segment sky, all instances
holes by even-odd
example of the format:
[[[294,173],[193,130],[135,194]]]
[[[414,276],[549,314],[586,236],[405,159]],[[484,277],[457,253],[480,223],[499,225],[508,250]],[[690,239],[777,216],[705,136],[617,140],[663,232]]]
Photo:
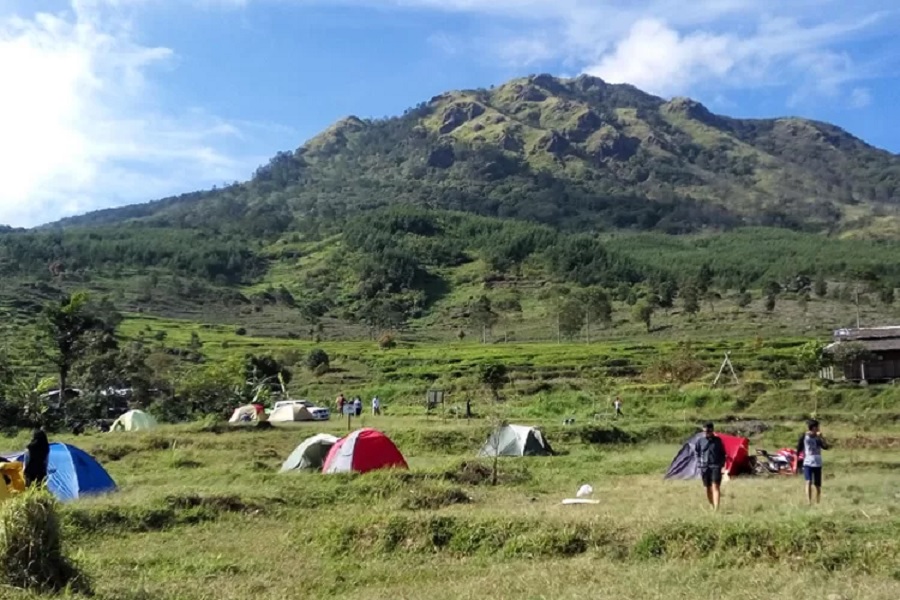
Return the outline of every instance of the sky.
[[[91,210],[139,202],[243,180],[278,151],[293,149],[340,117],[389,117],[447,90],[488,86],[536,72],[572,77],[586,72],[612,83],[626,82],[663,97],[691,96],[719,113],[743,117],[801,116],[835,123],[877,147],[900,153],[896,101],[900,93],[900,4],[893,0],[427,0],[0,0],[0,224],[31,226]]]

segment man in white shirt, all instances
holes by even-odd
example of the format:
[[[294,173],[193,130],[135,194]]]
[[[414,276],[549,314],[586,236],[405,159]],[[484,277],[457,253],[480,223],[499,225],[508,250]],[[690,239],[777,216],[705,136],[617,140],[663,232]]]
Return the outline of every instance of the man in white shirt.
[[[802,447],[804,455],[803,464],[804,478],[806,482],[806,491],[809,504],[813,503],[812,489],[815,485],[816,493],[816,503],[820,503],[822,479],[822,449],[829,449],[829,446],[819,429],[819,422],[811,418],[808,422],[808,430],[801,439],[798,445],[798,450]]]
[[[372,400],[372,410],[373,416],[379,416],[381,413],[381,405],[380,400],[376,395]]]

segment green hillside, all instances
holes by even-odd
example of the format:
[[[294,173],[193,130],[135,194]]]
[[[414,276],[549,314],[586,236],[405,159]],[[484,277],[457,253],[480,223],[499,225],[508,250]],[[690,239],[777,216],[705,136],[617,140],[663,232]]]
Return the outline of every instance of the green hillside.
[[[86,288],[111,299],[122,311],[227,326],[257,335],[355,340],[387,331],[417,339],[452,339],[463,334],[495,339],[536,340],[700,331],[726,317],[731,331],[824,332],[855,319],[857,289],[863,318],[889,321],[900,271],[892,257],[899,248],[894,218],[900,158],[872,147],[831,125],[799,119],[749,120],[718,116],[687,98],[665,101],[626,85],[610,85],[591,77],[564,80],[542,75],[514,80],[497,88],[446,93],[390,119],[344,118],[293,152],[280,152],[247,182],[148,203],[91,213],[31,231],[0,230],[0,306],[25,324],[40,303],[62,291]],[[652,307],[648,324],[638,318],[642,303]]]

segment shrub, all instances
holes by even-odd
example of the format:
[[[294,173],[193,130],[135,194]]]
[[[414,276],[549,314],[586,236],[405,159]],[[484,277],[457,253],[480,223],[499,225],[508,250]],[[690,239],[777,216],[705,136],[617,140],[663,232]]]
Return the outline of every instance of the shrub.
[[[307,357],[306,360],[307,367],[313,372],[318,373],[323,365],[326,372],[330,366],[330,360],[328,355],[324,350],[317,348],[311,351]]]
[[[378,344],[381,349],[390,349],[396,347],[397,344],[394,336],[389,333],[386,333],[380,337],[378,341]]]
[[[239,327],[235,329],[235,334],[239,336],[244,336],[248,333],[245,327]]]
[[[43,592],[58,592],[68,588],[75,591],[88,592],[90,587],[86,576],[64,555],[61,537],[61,531],[55,499],[45,490],[29,490],[7,500],[0,508],[0,581],[9,586]]]

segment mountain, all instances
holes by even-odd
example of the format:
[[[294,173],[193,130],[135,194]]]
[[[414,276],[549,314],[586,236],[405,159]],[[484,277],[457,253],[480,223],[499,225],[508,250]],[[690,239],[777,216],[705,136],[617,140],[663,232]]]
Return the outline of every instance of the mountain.
[[[237,221],[263,233],[283,232],[308,219],[330,219],[387,204],[403,203],[532,221],[569,229],[636,229],[683,233],[702,229],[757,225],[828,231],[854,231],[895,219],[900,201],[900,157],[870,146],[833,125],[802,119],[736,119],[713,114],[700,103],[682,97],[667,101],[626,85],[611,85],[588,75],[569,80],[542,75],[518,79],[489,90],[458,91],[437,96],[396,118],[369,121],[351,117],[339,121],[295,151],[279,153],[248,182],[141,205],[96,212],[60,222],[65,225],[112,223],[137,219],[174,227],[214,226],[226,228]]]
[[[712,308],[719,297],[731,297],[743,321],[754,332],[760,320],[776,318],[762,301],[784,293],[803,310],[782,316],[784,328],[804,321],[813,280],[821,290],[832,284],[828,302],[846,302],[848,282],[864,282],[863,297],[882,307],[900,285],[898,195],[900,159],[828,124],[795,118],[752,120],[723,117],[688,99],[663,100],[627,85],[610,85],[597,78],[562,79],[541,75],[514,80],[493,89],[460,91],[439,95],[394,118],[367,120],[348,116],[293,151],[278,153],[246,182],[147,203],[89,213],[33,230],[0,230],[0,308],[26,324],[42,302],[63,290],[87,288],[142,318],[175,317],[191,322],[227,324],[252,335],[353,337],[388,328],[413,327],[424,335],[449,338],[476,321],[488,326],[502,314],[524,340],[549,335],[548,314],[564,310],[578,317],[568,325],[578,331],[582,307],[605,298],[613,303],[612,323],[629,323],[638,301],[668,310],[683,297],[702,298]],[[818,324],[826,327],[846,311],[828,306]]]

